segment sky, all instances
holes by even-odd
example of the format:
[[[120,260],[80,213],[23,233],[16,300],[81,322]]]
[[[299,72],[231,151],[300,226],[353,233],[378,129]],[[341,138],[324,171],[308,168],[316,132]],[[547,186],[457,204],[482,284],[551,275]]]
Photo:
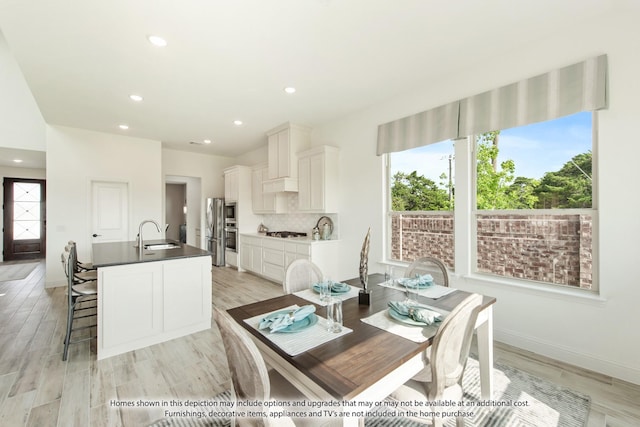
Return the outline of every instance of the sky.
[[[499,152],[498,163],[508,159],[514,160],[516,168],[515,176],[524,176],[530,178],[542,178],[545,172],[557,171],[567,162],[576,155],[592,150],[592,112],[583,112],[553,120],[501,131],[499,138]],[[443,173],[448,174],[448,159],[454,155],[454,149],[452,140],[391,154],[391,171],[392,175],[399,170],[407,172],[415,171],[439,183],[439,176]]]

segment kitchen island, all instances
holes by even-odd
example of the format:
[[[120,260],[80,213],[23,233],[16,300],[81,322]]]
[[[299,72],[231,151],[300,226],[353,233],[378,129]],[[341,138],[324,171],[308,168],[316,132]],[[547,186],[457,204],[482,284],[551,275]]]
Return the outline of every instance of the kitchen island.
[[[212,261],[210,252],[180,243],[173,248],[138,251],[134,241],[123,242],[97,243],[93,245],[93,263],[98,271],[98,337],[97,356],[98,360],[163,342],[210,328],[211,324],[212,283],[211,279]],[[157,244],[165,242],[151,241],[144,243]]]

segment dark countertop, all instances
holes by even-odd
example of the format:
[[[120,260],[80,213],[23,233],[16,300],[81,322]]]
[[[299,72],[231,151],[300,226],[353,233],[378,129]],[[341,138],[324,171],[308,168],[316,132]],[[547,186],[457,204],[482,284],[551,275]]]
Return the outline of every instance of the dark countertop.
[[[93,244],[93,265],[98,268],[103,267],[148,262],[162,261],[174,259],[204,256],[210,256],[211,252],[184,244],[180,244],[180,248],[176,248],[160,250],[144,250],[142,257],[139,255],[138,248],[134,247],[136,241],[129,241],[125,242],[117,242],[97,243]],[[144,244],[155,243],[161,243],[171,241],[169,240],[145,240]]]

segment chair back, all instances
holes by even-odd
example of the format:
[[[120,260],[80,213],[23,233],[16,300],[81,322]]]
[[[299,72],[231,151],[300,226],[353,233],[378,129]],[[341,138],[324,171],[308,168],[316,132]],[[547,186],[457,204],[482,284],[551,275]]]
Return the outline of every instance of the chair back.
[[[231,376],[232,392],[236,400],[256,400],[260,402],[264,402],[270,399],[270,382],[267,368],[263,358],[255,344],[244,330],[224,311],[214,306],[214,317],[221,334]],[[238,425],[263,426],[268,425],[266,419],[237,419]],[[254,408],[258,411],[265,411],[269,408]]]
[[[436,258],[430,257],[424,257],[416,260],[410,264],[405,272],[405,277],[409,278],[413,278],[417,275],[421,275],[430,274],[433,278],[435,284],[448,287],[449,285],[448,271],[444,263]]]
[[[323,281],[324,278],[322,272],[318,266],[309,260],[303,259],[298,259],[290,263],[285,273],[285,278],[283,282],[283,290],[285,294],[288,294],[310,288],[313,283],[317,283]]]
[[[432,377],[428,392],[429,401],[443,398],[446,390],[446,399],[462,400],[462,393],[461,380],[469,353],[472,336],[480,307],[482,303],[482,296],[478,294],[472,294],[466,298],[452,310],[450,314],[443,320],[434,337],[429,356]]]

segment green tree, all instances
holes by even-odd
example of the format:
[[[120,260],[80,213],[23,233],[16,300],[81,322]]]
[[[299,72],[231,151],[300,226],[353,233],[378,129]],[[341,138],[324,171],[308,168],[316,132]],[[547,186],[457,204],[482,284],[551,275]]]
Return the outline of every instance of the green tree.
[[[534,192],[538,200],[535,207],[540,209],[559,208],[590,208],[592,205],[592,154],[590,150],[589,152],[576,155],[558,171],[554,172],[547,172],[540,181]]]
[[[476,158],[477,162],[477,208],[481,210],[508,209],[513,209],[518,203],[514,200],[514,196],[518,196],[516,192],[508,190],[515,179],[515,162],[512,160],[506,160],[500,163],[500,167],[496,168],[498,153],[497,139],[499,135],[499,131],[485,133],[478,136],[476,140],[477,152]]]
[[[441,188],[432,180],[421,175],[418,175],[416,171],[407,174],[400,172],[394,173],[391,191],[393,211],[417,211],[440,210],[450,210],[453,203],[449,201],[448,191]]]
[[[516,177],[513,183],[507,188],[506,192],[512,203],[513,204],[512,209],[534,209],[538,200],[538,198],[535,192],[539,184],[539,180],[532,178],[520,177]]]

